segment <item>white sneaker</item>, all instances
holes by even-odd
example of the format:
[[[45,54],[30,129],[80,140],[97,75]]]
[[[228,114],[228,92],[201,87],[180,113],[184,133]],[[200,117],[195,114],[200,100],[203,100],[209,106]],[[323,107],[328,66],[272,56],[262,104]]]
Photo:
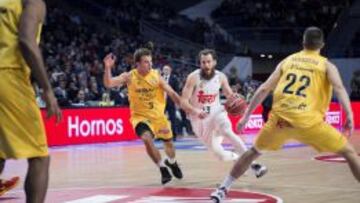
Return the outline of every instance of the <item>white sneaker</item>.
[[[210,198],[213,202],[214,203],[221,203],[222,200],[226,198],[227,191],[226,190],[224,187],[220,187],[222,188],[218,188],[213,192],[211,193]]]
[[[255,163],[257,164],[253,164],[252,163],[251,168],[253,171],[256,177],[259,178],[263,176],[267,173],[268,170],[266,166],[259,164]]]

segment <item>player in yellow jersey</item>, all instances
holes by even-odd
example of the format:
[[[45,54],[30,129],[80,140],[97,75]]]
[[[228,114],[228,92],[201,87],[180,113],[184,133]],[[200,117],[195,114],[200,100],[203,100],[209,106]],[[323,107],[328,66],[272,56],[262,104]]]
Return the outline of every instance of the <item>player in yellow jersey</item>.
[[[243,117],[238,123],[237,127],[239,131],[244,127],[253,111],[266,97],[270,91],[274,89],[274,93],[272,110],[268,121],[259,133],[254,146],[241,156],[235,164],[230,173],[216,191],[211,194],[211,198],[218,203],[224,198],[232,183],[244,173],[252,162],[260,156],[262,151],[271,150],[279,150],[286,141],[290,139],[294,139],[311,146],[320,152],[331,152],[339,154],[345,158],[355,178],[360,182],[360,160],[355,150],[347,141],[346,137],[324,121],[325,113],[328,108],[331,98],[333,89],[346,113],[346,120],[344,128],[351,136],[353,129],[353,115],[348,95],[343,85],[336,66],[331,63],[324,57],[320,55],[320,51],[324,45],[322,31],[316,27],[310,27],[305,30],[303,38],[303,50],[289,56],[281,62],[266,82],[259,87],[252,99]]]
[[[56,115],[58,122],[61,118],[61,113],[47,77],[41,53],[38,44],[40,37],[41,26],[44,21],[46,10],[45,3],[41,0],[0,0],[0,112],[0,172],[2,172],[5,165],[5,160],[10,159],[14,159],[27,158],[29,164],[25,182],[26,202],[37,203],[44,202],[48,184],[49,157],[44,127],[40,112],[35,99],[35,94],[30,81],[30,74],[32,72],[40,86],[44,90],[44,94],[48,112],[48,116]],[[9,181],[1,181],[0,188],[0,194],[13,187],[18,179],[13,179]]]
[[[169,167],[176,178],[182,179],[183,175],[175,159],[175,151],[172,140],[171,126],[164,113],[166,103],[165,96],[165,92],[178,106],[180,103],[180,97],[162,78],[157,70],[152,69],[152,57],[151,50],[147,48],[140,48],[134,52],[134,60],[136,64],[136,68],[128,72],[125,72],[116,77],[112,77],[111,72],[111,68],[114,67],[116,57],[112,54],[107,55],[104,60],[105,67],[104,80],[105,86],[109,88],[118,86],[127,85],[128,91],[131,115],[131,121],[136,133],[142,140],[146,148],[147,153],[155,164],[159,167],[161,174],[161,181],[163,185],[170,181],[172,177],[167,167]],[[163,160],[158,149],[154,146],[153,138],[163,140],[165,152],[168,157],[168,159]]]

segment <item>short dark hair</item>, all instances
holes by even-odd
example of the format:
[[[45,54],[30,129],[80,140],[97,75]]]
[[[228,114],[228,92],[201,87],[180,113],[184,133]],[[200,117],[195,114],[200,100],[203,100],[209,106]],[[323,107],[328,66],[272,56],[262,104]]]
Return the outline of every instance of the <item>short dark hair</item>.
[[[152,54],[151,50],[150,50],[146,48],[140,48],[136,50],[133,57],[134,57],[134,61],[136,62],[140,62],[142,57],[145,56],[151,56]]]
[[[303,45],[306,49],[313,50],[321,49],[324,44],[324,36],[323,32],[320,28],[316,27],[309,27],[304,31],[303,40]]]
[[[204,49],[200,51],[198,55],[198,61],[200,61],[202,55],[206,55],[210,54],[214,60],[217,60],[218,58],[215,50],[211,49]]]

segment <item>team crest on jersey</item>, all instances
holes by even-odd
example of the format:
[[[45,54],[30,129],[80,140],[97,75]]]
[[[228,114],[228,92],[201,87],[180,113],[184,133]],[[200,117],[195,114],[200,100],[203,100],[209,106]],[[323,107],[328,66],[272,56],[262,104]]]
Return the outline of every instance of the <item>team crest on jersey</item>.
[[[52,190],[48,191],[47,198],[48,202],[90,202],[105,203],[109,202],[124,203],[192,203],[203,203],[212,202],[209,197],[213,189],[191,188],[182,188],[160,187],[159,188],[145,187],[121,188],[112,187],[110,188],[93,188],[85,189],[87,188],[77,189],[73,188]],[[282,203],[283,201],[278,197],[264,193],[232,190],[229,193],[226,199],[221,202],[223,203],[246,202],[263,203]],[[24,193],[20,192],[9,194],[1,198],[10,198],[21,201],[25,200]]]
[[[196,96],[198,97],[198,102],[202,104],[206,104],[206,103],[210,104],[214,102],[215,101],[218,94],[207,94],[202,90],[200,90]]]

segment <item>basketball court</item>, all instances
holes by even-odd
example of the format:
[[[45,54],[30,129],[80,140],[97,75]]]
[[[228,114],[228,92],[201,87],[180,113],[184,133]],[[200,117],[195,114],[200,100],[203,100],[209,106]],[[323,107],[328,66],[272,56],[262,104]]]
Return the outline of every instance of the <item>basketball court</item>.
[[[51,148],[52,161],[50,175],[50,184],[46,202],[57,203],[63,202],[72,203],[83,203],[87,202],[102,203],[113,202],[136,203],[168,202],[181,203],[200,203],[211,202],[208,197],[211,192],[230,170],[232,163],[225,163],[217,160],[203,148],[195,138],[186,138],[176,142],[177,152],[177,158],[183,170],[185,176],[183,180],[173,180],[165,186],[160,185],[160,174],[158,170],[146,155],[143,145],[140,141],[122,142],[106,144],[78,145]],[[341,159],[332,156],[318,157],[316,152],[309,147],[294,142],[286,145],[284,150],[267,154],[259,159],[259,162],[266,164],[269,169],[268,174],[260,179],[256,179],[251,172],[237,181],[225,202],[266,202],[317,203],[321,202],[346,203],[358,202],[360,197],[360,189],[358,184],[351,174],[348,167]],[[22,185],[24,180],[26,165],[26,161],[8,161],[3,178],[18,175],[22,178],[21,184],[15,189],[0,198],[0,202],[18,203],[25,201]],[[360,151],[360,132],[356,131],[350,140]],[[253,135],[243,136],[247,144],[252,143]]]

